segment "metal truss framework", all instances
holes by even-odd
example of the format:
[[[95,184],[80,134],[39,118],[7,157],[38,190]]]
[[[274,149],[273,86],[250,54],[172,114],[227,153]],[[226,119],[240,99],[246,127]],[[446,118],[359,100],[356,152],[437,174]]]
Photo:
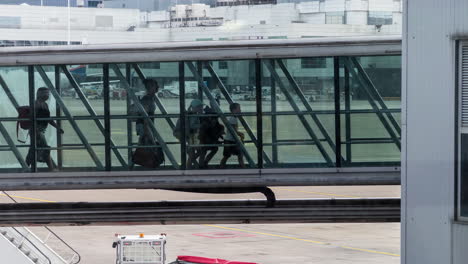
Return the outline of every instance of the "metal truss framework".
[[[29,104],[34,110],[36,72],[49,89],[56,102],[56,114],[54,118],[40,120],[56,120],[59,126],[64,122],[68,122],[78,137],[80,144],[63,144],[61,135],[57,132],[57,147],[49,148],[58,152],[58,167],[72,172],[76,168],[63,168],[62,150],[84,149],[95,167],[79,167],[87,173],[62,172],[60,176],[53,173],[41,173],[35,162],[29,167],[24,158],[24,149],[30,147],[37,150],[35,135],[30,135],[31,145],[15,144],[5,123],[17,122],[18,118],[0,117],[0,137],[5,144],[0,146],[0,151],[10,151],[18,162],[18,169],[0,169],[0,186],[6,190],[140,188],[233,188],[274,186],[400,184],[398,162],[356,162],[352,160],[352,144],[392,144],[401,148],[401,128],[394,116],[400,109],[389,109],[368,74],[355,56],[390,55],[401,55],[401,44],[400,39],[375,39],[309,40],[305,41],[231,43],[217,46],[208,43],[195,49],[193,44],[133,46],[90,47],[84,48],[71,47],[46,50],[18,49],[0,51],[0,65],[7,66],[27,65]],[[168,146],[175,143],[164,141],[160,130],[150,122],[150,129],[160,145],[151,147],[161,147],[168,161],[164,171],[128,171],[132,166],[131,155],[136,146],[133,142],[132,133],[128,133],[126,147],[112,138],[110,119],[126,119],[128,132],[133,132],[132,115],[111,116],[109,98],[111,71],[127,92],[127,110],[133,103],[145,119],[161,118],[166,121],[171,130],[175,128],[174,118],[186,120],[188,116],[185,104],[185,82],[189,77],[198,82],[198,97],[207,98],[228,131],[232,132],[233,128],[227,121],[228,114],[222,112],[204,78],[210,78],[228,103],[233,102],[226,84],[209,62],[224,59],[238,59],[255,61],[256,115],[257,127],[250,127],[243,116],[239,116],[239,120],[249,139],[248,144],[255,147],[258,160],[254,160],[253,155],[234,133],[236,142],[246,158],[249,170],[216,170],[202,171],[188,170],[186,162],[187,150],[193,147],[184,142],[180,144],[180,159]],[[155,102],[160,113],[155,116],[148,116],[138,99],[131,75],[132,70],[141,81],[148,78],[137,62],[149,62],[153,61],[178,62],[180,97],[180,114],[169,114],[161,100],[156,97]],[[334,60],[335,106],[333,110],[317,110],[307,100],[293,75],[285,65],[284,59],[331,56]],[[104,115],[99,115],[83,93],[83,89],[66,65],[97,63],[102,64]],[[362,138],[356,139],[351,136],[351,117],[353,113],[375,114],[389,136],[385,138]],[[308,164],[280,164],[278,155],[280,146],[300,144],[314,146],[320,154],[321,161]],[[305,131],[306,138],[294,141],[281,140],[277,132],[277,117],[283,114],[295,115]],[[263,143],[262,118],[262,81],[266,75],[270,79],[271,95],[271,110],[267,115],[271,117],[271,143]],[[62,99],[61,80],[63,74],[87,111],[87,116],[74,116]],[[359,84],[371,107],[363,110],[351,110],[350,80]],[[106,143],[91,143],[78,123],[81,119],[93,121]],[[20,107],[11,89],[0,73],[0,87],[13,107]],[[285,95],[286,101],[293,110],[286,112],[277,110],[277,92]],[[335,116],[335,130],[326,129],[321,118],[325,114]],[[104,158],[98,156],[94,150],[97,146],[105,148]],[[49,78],[51,66],[55,74],[55,82]],[[344,110],[340,102],[340,94],[344,91]],[[33,114],[31,120],[34,126],[38,120]],[[298,173],[297,167],[310,167]],[[185,133],[185,121],[180,129]],[[191,76],[185,76],[186,67]],[[341,117],[345,127],[341,129]],[[264,67],[267,75],[261,73]],[[114,156],[117,162],[111,161]]]
[[[340,167],[344,164],[351,164],[350,148],[348,146],[346,158],[341,154],[341,142],[334,141],[322,123],[319,116],[320,112],[315,111],[307,100],[296,81],[285,65],[282,59],[258,60],[263,62],[271,76],[273,88],[277,85],[285,96],[291,107],[310,137],[309,142],[318,148],[327,167]],[[90,157],[95,163],[97,170],[111,170],[112,164],[107,156],[104,164],[97,156],[80,127],[62,99],[60,92],[60,74],[63,72],[89,114],[88,120],[93,120],[104,138],[109,138],[105,145],[106,149],[112,150],[123,169],[128,168],[131,161],[126,161],[113,141],[109,127],[101,123],[101,119],[106,119],[110,116],[98,116],[86,97],[77,81],[64,64],[55,66],[56,82],[54,86],[42,66],[29,67],[29,71],[37,71],[51,92],[57,103],[58,114],[55,120],[65,120],[69,122],[81,141],[82,149],[86,149]],[[401,129],[392,112],[386,105],[375,86],[357,59],[353,57],[335,57],[335,68],[339,66],[339,60],[343,61],[345,72],[345,110],[340,109],[340,104],[335,102],[335,118],[340,119],[342,112],[346,114],[346,133],[347,146],[351,144],[352,140],[349,129],[349,115],[352,111],[349,106],[349,78],[352,77],[362,85],[372,108],[371,112],[376,114],[390,136],[389,140],[384,138],[383,143],[391,142],[401,149],[400,135]],[[183,62],[182,65],[187,66],[198,83],[200,88],[201,96],[205,95],[228,131],[233,134],[237,144],[246,158],[250,168],[263,167],[263,162],[268,166],[276,166],[264,150],[257,137],[263,132],[258,130],[256,135],[243,117],[239,117],[240,122],[260,154],[259,162],[256,164],[220,108],[210,89],[204,82],[201,73],[203,69],[207,70],[228,103],[234,102],[225,85],[211,65],[207,62],[197,63],[198,68],[191,62]],[[103,70],[108,73],[104,77],[104,89],[109,89],[109,71],[111,69],[128,92],[128,104],[133,103],[146,120],[151,120],[136,95],[136,90],[130,84],[128,79],[122,72],[117,64],[103,64]],[[24,170],[28,168],[18,148],[25,145],[16,145],[9,135],[0,118],[0,132],[8,145],[2,146],[1,150],[11,150]],[[185,164],[179,164],[158,130],[152,122],[148,122],[151,130],[174,169],[183,169]],[[174,129],[175,125],[160,99],[156,97],[155,102],[161,113],[161,117],[166,120],[170,128]],[[0,75],[0,85],[15,108],[20,107],[10,89]],[[126,74],[133,68],[140,79],[145,81],[146,77],[139,65],[135,63],[127,63],[126,68]],[[272,104],[272,124],[276,128],[276,87],[271,100]],[[76,149],[80,146],[70,146],[60,143],[56,149],[60,151],[69,148]],[[273,135],[272,148],[277,151],[279,143],[277,136]],[[307,111],[301,111],[298,104],[294,99],[296,95]],[[179,119],[186,120],[186,111],[181,107]],[[257,98],[256,104],[261,106],[261,86],[255,89],[260,90],[260,94]],[[335,135],[341,135],[341,127],[335,126]],[[369,139],[367,143],[380,143],[383,139],[375,140]],[[262,73],[256,71],[256,79],[260,81]],[[129,138],[129,154],[133,146],[131,138]],[[277,152],[273,151],[273,161],[277,162]],[[30,93],[34,94],[35,87],[29,87]],[[184,101],[185,94],[181,92],[181,101]],[[278,70],[287,78],[280,78]],[[305,116],[311,116],[312,123],[307,120]],[[335,91],[340,91],[340,87],[335,86]],[[128,127],[131,136],[131,121]],[[258,114],[257,121],[263,117]],[[182,72],[181,79],[185,79]],[[191,147],[184,144],[184,148]],[[339,81],[334,84],[339,86]],[[104,101],[108,100],[105,95]],[[108,108],[104,111],[109,113]],[[261,85],[261,81],[256,83]],[[338,96],[335,100],[340,100]]]

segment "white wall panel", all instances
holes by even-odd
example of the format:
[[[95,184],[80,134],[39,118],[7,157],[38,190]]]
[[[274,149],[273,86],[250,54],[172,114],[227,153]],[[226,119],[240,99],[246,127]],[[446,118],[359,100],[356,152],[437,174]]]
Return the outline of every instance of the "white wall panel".
[[[275,25],[282,24],[290,24],[292,20],[293,21],[299,20],[299,13],[298,9],[295,8],[295,4],[291,3],[287,3],[289,4],[283,4],[273,5],[271,11],[271,17],[272,23],[277,24]],[[251,15],[255,16],[255,13]]]
[[[369,0],[369,11],[381,11],[392,12],[394,9],[394,0]]]
[[[394,12],[393,15],[393,24],[398,25],[403,25],[403,14],[399,12],[398,13]]]
[[[301,16],[301,20],[307,23],[314,24],[325,24],[325,21],[326,17],[325,13],[317,13],[313,14],[302,14]]]
[[[150,21],[156,21],[169,20],[169,16],[167,12],[163,11],[154,11],[150,13],[149,12],[148,19]]]
[[[349,11],[347,12],[346,13],[346,24],[353,25],[363,25],[367,24],[368,16],[368,12],[364,11]]]
[[[29,6],[13,6],[3,5],[0,11],[0,15],[4,14],[8,14],[8,16],[16,16],[21,17],[22,28],[66,28],[67,26],[68,16],[67,9],[63,7],[47,7],[47,9]],[[71,8],[71,23],[72,29],[94,29],[95,27],[96,16],[113,16],[113,30],[125,30],[134,25],[139,25],[140,21],[140,14],[138,10],[122,9],[103,9]]]
[[[320,12],[320,4],[318,1],[314,1],[312,2],[302,2],[298,4],[298,9],[300,13],[315,13]]]
[[[346,10],[349,11],[367,11],[369,8],[369,2],[366,0],[353,0],[349,1],[346,1]]]
[[[396,12],[403,12],[403,1],[394,1],[393,4],[393,11]]]
[[[323,3],[323,8],[321,5],[321,12],[344,12],[345,10],[345,0],[328,0],[324,2]]]

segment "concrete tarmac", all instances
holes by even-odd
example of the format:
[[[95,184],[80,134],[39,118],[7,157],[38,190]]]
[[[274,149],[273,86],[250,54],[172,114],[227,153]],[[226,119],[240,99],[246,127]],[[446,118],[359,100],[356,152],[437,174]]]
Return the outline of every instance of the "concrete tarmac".
[[[396,223],[363,223],[355,224],[329,223],[327,224],[289,224],[267,225],[218,225],[144,226],[76,226],[52,227],[63,239],[79,252],[82,258],[81,264],[115,263],[115,250],[111,246],[115,234],[135,235],[141,233],[150,234],[168,233],[167,254],[167,264],[175,260],[178,255],[193,255],[241,261],[247,261],[265,264],[317,264],[396,264],[400,262],[400,225]],[[160,190],[87,190],[85,191],[44,191],[12,192],[8,193],[20,202],[65,202],[88,201],[146,201],[179,200],[232,199],[263,199],[261,194],[220,195],[184,193]],[[279,199],[300,198],[400,197],[400,186],[340,186],[326,187],[273,187]],[[73,255],[57,239],[50,237],[47,244],[67,259]],[[32,231],[41,238],[45,238],[48,232],[42,227],[30,227]],[[0,196],[0,202],[10,202],[6,196]]]

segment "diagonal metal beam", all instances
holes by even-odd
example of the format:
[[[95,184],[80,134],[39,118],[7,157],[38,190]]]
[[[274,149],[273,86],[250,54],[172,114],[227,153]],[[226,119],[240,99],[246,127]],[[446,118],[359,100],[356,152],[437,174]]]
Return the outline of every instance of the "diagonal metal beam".
[[[235,103],[234,102],[234,101],[227,90],[220,78],[211,65],[207,62],[203,63],[211,75],[216,81],[217,85],[225,98],[229,104]],[[249,136],[252,140],[256,147],[259,148],[258,140],[247,122],[246,121],[242,116],[241,117],[240,115],[239,120],[243,126]],[[264,150],[263,152],[263,156],[266,163],[271,164],[272,162],[268,155]]]
[[[350,82],[350,76],[349,71],[346,66],[345,68],[344,66],[344,74],[345,82],[344,86],[345,94],[345,135],[346,147],[346,151],[347,165],[352,164],[352,155],[351,140],[352,136],[351,131],[351,112],[350,114],[351,107],[351,103]]]
[[[90,116],[91,116],[99,130],[100,130],[103,136],[105,135],[105,129],[103,125],[99,119],[96,113],[83,92],[80,86],[69,70],[67,68],[64,64],[60,67],[65,74],[69,81],[72,86],[87,110]],[[128,167],[128,166],[125,160],[118,149],[114,148],[117,147],[111,138],[110,143],[113,151],[119,161],[123,167]]]
[[[132,65],[136,72],[139,77],[142,81],[146,79],[146,77],[141,68],[138,64],[132,64]],[[166,109],[159,98],[156,95],[155,100],[156,104],[160,110],[163,115],[168,115],[168,113]],[[175,125],[171,118],[169,117],[167,117],[165,118],[172,130],[174,130],[175,126]]]
[[[29,169],[24,159],[19,151],[16,146],[13,140],[12,140],[3,124],[0,121],[0,131],[7,143],[9,145],[18,161],[21,165],[23,169]],[[11,103],[15,108],[17,110],[20,106],[16,99],[13,95],[9,87],[1,75],[0,76],[0,85],[9,99]]]
[[[0,131],[7,143],[9,145],[18,161],[21,165],[23,169],[28,170],[29,170],[29,168],[21,154],[17,148],[14,142],[9,135],[5,127],[0,122]],[[0,76],[0,85],[9,99],[11,103],[15,108],[17,110],[20,106],[16,99],[13,95],[9,87],[1,75]]]
[[[315,144],[324,158],[328,166],[333,167],[334,163],[326,151],[322,144],[322,143],[315,133],[310,125],[305,118],[305,114],[301,112],[294,99],[287,89],[270,61],[264,61],[265,64],[274,78],[280,88],[293,108],[304,127],[313,140]]]
[[[200,85],[210,101],[216,112],[217,112],[228,131],[233,135],[234,139],[246,158],[248,162],[251,167],[255,167],[255,163],[237,134],[232,125],[228,122],[227,118],[222,111],[215,99],[199,74],[196,68],[192,62],[186,62],[189,68],[193,75]]]
[[[382,110],[387,111],[388,109],[382,97],[374,84],[356,57],[351,57],[347,59],[355,66],[365,82],[368,84],[366,91],[371,97],[378,102]],[[389,112],[385,112],[388,118],[394,127],[398,134],[399,135],[401,136],[401,129],[400,125],[396,120],[393,115]]]
[[[133,144],[133,133],[132,135],[133,128],[133,124],[132,120],[128,119],[126,120],[127,126],[127,146],[132,146]],[[126,79],[129,84],[132,85],[131,70],[131,64],[127,63],[125,68],[126,74]],[[132,157],[133,153],[133,149],[128,147],[127,152],[127,157],[129,166],[133,169],[134,165]],[[127,113],[128,115],[129,110],[127,109],[131,109],[131,101],[129,96],[126,96],[125,101],[126,101]]]
[[[0,74],[0,86],[2,86],[2,87],[10,101],[17,110],[20,106],[13,95],[7,84],[4,80],[2,76]]]
[[[380,110],[376,103],[372,98],[371,96],[368,96],[368,101],[380,120],[384,127],[390,135],[392,139],[395,143],[399,150],[401,150],[401,142],[398,136],[387,120],[384,115]],[[352,77],[358,80],[364,88],[365,90],[369,90],[368,85],[364,79],[355,68],[351,62],[348,58],[344,57],[343,59],[345,67],[348,69],[349,73],[351,73]]]
[[[295,92],[298,96],[304,105],[308,112],[310,112],[310,115],[318,128],[323,135],[333,151],[336,152],[337,148],[335,143],[334,143],[327,130],[323,125],[316,113],[313,110],[299,86],[293,76],[292,76],[287,68],[284,63],[282,59],[276,59],[277,62],[282,71],[285,75]],[[341,159],[344,163],[344,159],[341,155]]]
[[[138,98],[135,93],[135,89],[131,87],[117,65],[115,64],[110,64],[110,66],[120,81],[125,87],[128,92],[127,94],[131,96],[134,103],[138,110],[143,116],[144,119],[148,121],[150,129],[153,134],[156,138],[159,144],[170,161],[174,168],[179,169],[180,167],[171,151],[170,150],[164,140],[155,127],[153,122],[151,122],[151,119],[140,102]]]
[[[271,109],[271,129],[272,149],[273,163],[278,164],[278,141],[277,120],[277,98],[276,83],[274,78],[270,73],[270,85],[271,89],[270,93]],[[275,68],[275,63],[276,62],[272,61],[273,68]]]
[[[64,114],[72,127],[77,134],[80,140],[87,150],[90,156],[96,165],[99,170],[104,170],[103,164],[102,164],[92,147],[87,140],[85,136],[81,130],[73,116],[68,109],[65,104],[60,95],[55,88],[51,81],[42,67],[43,66],[34,66],[42,78],[57,102],[60,106]]]
[[[4,126],[2,122],[0,122],[0,132],[3,136],[6,142],[9,146],[13,152],[16,158],[24,170],[28,170],[29,168],[21,154],[15,144],[11,137],[9,136],[8,132]]]

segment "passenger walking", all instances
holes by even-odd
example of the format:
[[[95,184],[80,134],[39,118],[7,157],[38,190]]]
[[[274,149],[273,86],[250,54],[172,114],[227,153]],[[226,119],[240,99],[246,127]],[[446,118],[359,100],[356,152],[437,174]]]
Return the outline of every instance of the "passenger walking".
[[[201,152],[199,147],[195,146],[200,144],[199,137],[199,133],[201,126],[201,118],[200,116],[203,112],[203,105],[202,101],[198,99],[193,99],[191,103],[187,113],[188,118],[188,122],[186,126],[186,131],[188,142],[189,147],[188,152],[188,156],[187,165],[190,169],[190,167],[197,167],[196,159],[200,156]]]
[[[230,131],[228,131],[224,141],[225,147],[224,145],[223,158],[220,164],[221,168],[225,168],[228,160],[233,155],[238,157],[238,161],[241,168],[245,168],[243,157],[241,150],[234,136]],[[237,116],[232,116],[228,118],[229,126],[230,124],[242,142],[244,139],[244,134],[239,131],[238,118]],[[240,104],[236,103],[232,103],[230,106],[230,112],[233,114],[241,114],[241,108]]]
[[[47,143],[45,133],[49,124],[54,127],[58,129],[61,134],[65,133],[60,127],[59,129],[56,122],[52,120],[38,120],[36,123],[35,135],[37,152],[36,150],[36,161],[41,163],[45,163],[50,171],[56,171],[55,166],[50,154],[50,147]],[[43,118],[50,118],[50,111],[47,102],[50,96],[50,92],[48,88],[42,87],[37,90],[36,94],[35,109],[36,114],[36,118],[40,119]],[[33,148],[30,147],[26,159],[27,165],[30,166],[33,162]],[[32,136],[34,133],[30,128],[29,133]]]
[[[218,117],[213,115],[217,113],[207,106],[205,109],[205,114],[209,116],[207,116],[202,118],[200,130],[199,134],[200,144],[203,145],[211,145],[209,146],[202,146],[200,153],[200,168],[207,168],[209,163],[218,151],[219,147],[214,145],[220,144],[219,139],[223,139],[224,131],[224,126],[218,122]]]
[[[148,116],[150,116],[149,120],[145,118],[141,118],[137,119],[136,124],[136,130],[139,137],[139,144],[143,144],[143,141],[147,141],[155,138],[150,128],[151,124],[150,123],[154,124],[154,116],[156,108],[155,100],[156,94],[160,88],[156,80],[150,79],[145,79],[144,84],[146,90],[146,94],[140,99],[140,103],[143,107]]]
[[[141,105],[149,117],[150,118],[138,118],[136,122],[136,130],[139,137],[138,144],[139,146],[133,154],[133,162],[144,167],[151,168],[158,168],[164,161],[164,153],[154,135],[151,126],[154,126],[154,117],[156,109],[155,99],[159,88],[157,81],[151,79],[147,79],[143,82],[147,93],[139,100]],[[142,113],[139,114],[141,117]]]

